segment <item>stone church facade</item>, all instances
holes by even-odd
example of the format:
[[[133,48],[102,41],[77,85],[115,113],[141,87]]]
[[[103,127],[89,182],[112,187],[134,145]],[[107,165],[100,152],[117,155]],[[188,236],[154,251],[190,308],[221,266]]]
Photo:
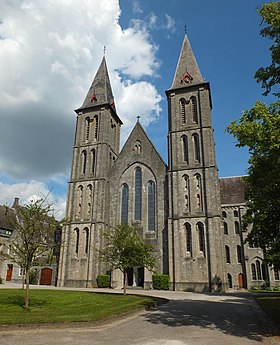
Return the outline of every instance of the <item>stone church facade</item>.
[[[219,179],[215,156],[215,149],[211,119],[211,98],[209,82],[203,80],[187,36],[185,36],[171,88],[166,93],[168,104],[168,165],[163,161],[138,120],[124,146],[120,152],[120,129],[122,122],[116,111],[105,58],[102,61],[82,106],[76,110],[77,118],[71,175],[69,185],[66,215],[67,222],[63,230],[58,285],[63,286],[74,286],[87,287],[96,286],[96,275],[106,273],[108,267],[98,260],[98,249],[106,245],[102,235],[105,230],[118,224],[125,223],[136,227],[146,241],[154,245],[159,255],[155,272],[170,274],[170,290],[214,291],[232,288],[244,288],[260,285],[269,279],[272,285],[279,285],[279,272],[273,272],[262,264],[263,256],[259,249],[246,247],[241,229],[241,216],[245,212],[244,185],[241,177]],[[132,267],[130,273],[128,284],[152,289],[152,273],[142,267]],[[112,287],[122,287],[123,279],[121,272],[112,271]]]

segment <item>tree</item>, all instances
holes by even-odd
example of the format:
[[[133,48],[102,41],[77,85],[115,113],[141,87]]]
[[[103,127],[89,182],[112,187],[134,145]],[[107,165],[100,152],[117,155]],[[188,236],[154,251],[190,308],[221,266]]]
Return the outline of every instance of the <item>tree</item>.
[[[156,259],[155,250],[153,246],[144,242],[136,229],[125,224],[119,225],[105,232],[104,237],[107,246],[99,251],[99,258],[110,266],[111,269],[120,269],[124,276],[124,294],[126,294],[127,280],[127,273],[129,268],[138,266],[142,266],[152,270],[154,269]]]
[[[271,2],[263,5],[259,12],[263,19],[268,25],[261,30],[260,33],[263,37],[268,37],[274,41],[273,45],[270,47],[271,55],[271,65],[264,67],[259,68],[255,75],[257,82],[261,82],[262,86],[265,90],[264,95],[268,94],[274,86],[279,85],[280,79],[280,39],[279,35],[280,31],[280,1],[275,2]],[[279,97],[280,93],[276,90],[273,94]]]
[[[43,256],[50,260],[54,250],[59,245],[54,240],[55,231],[59,228],[60,224],[55,218],[49,215],[52,210],[50,205],[44,206],[44,200],[38,200],[24,206],[16,206],[15,211],[15,217],[9,217],[7,220],[13,229],[12,241],[5,244],[8,248],[8,250],[2,252],[3,255],[19,265],[22,269],[26,280],[25,306],[26,310],[29,306],[29,274],[32,267],[38,264],[38,262]]]
[[[252,109],[244,111],[242,115],[238,121],[234,121],[227,127],[227,131],[235,137],[238,141],[236,146],[241,147],[248,147],[250,156],[249,163],[248,175],[245,179],[245,197],[247,205],[247,211],[243,219],[244,227],[247,228],[251,224],[251,229],[248,235],[247,240],[251,246],[259,247],[263,249],[265,260],[276,269],[280,269],[280,155],[280,100],[268,106],[258,100]],[[275,43],[270,49],[272,57],[272,64],[265,68],[260,68],[256,73],[255,77],[258,82],[262,82],[262,86],[265,90],[264,95],[269,94],[274,87],[278,86],[280,78],[280,71],[279,67],[280,55],[280,1],[263,4],[259,12],[267,26],[261,30],[261,35],[273,39]],[[272,93],[278,98],[280,94],[278,92]]]

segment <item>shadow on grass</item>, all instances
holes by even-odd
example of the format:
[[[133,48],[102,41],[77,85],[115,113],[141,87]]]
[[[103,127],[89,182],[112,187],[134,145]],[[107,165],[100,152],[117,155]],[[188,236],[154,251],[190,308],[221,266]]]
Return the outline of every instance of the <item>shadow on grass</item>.
[[[15,295],[9,296],[9,298],[4,301],[4,304],[7,305],[11,305],[20,306],[23,310],[25,307],[25,294],[21,295]],[[32,295],[29,299],[29,305],[30,307],[41,308],[45,306],[51,302],[44,300],[40,298],[32,297]]]

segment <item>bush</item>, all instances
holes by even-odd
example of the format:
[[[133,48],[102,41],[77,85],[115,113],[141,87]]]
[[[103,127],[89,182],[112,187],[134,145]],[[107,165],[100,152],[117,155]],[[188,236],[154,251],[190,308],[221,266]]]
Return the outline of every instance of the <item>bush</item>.
[[[38,284],[39,272],[35,269],[31,270],[29,272],[29,284],[33,285],[37,285]]]
[[[4,283],[3,282],[2,278],[0,276],[0,284]]]
[[[165,274],[154,274],[152,275],[153,289],[160,290],[169,290],[169,284],[170,278],[169,280],[169,275]]]
[[[110,275],[104,274],[99,274],[97,277],[97,286],[100,288],[106,288],[110,287],[110,282],[111,278]]]

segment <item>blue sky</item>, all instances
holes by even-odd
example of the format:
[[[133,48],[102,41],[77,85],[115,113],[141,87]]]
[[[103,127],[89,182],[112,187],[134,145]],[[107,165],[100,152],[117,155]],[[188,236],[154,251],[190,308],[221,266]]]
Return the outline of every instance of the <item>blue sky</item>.
[[[254,79],[254,74],[257,69],[270,63],[269,47],[272,43],[259,35],[261,19],[257,12],[264,1],[254,0],[247,1],[241,0],[230,1],[216,0],[148,0],[79,0],[36,1],[24,0],[17,3],[5,0],[0,4],[0,95],[1,99],[0,108],[1,123],[0,134],[0,204],[11,204],[16,195],[23,203],[35,196],[49,195],[50,201],[56,205],[60,218],[64,212],[75,127],[75,109],[81,105],[102,58],[104,45],[106,45],[106,57],[118,113],[124,123],[122,138],[123,143],[136,121],[137,115],[141,115],[141,122],[162,157],[167,161],[167,104],[165,92],[171,85],[182,43],[185,24],[191,45],[204,78],[210,82],[213,106],[212,117],[216,147],[216,156],[220,176],[233,176],[246,174],[248,156],[245,149],[236,149],[234,138],[225,132],[226,126],[241,115],[243,110],[251,108],[258,98],[270,104],[272,97],[263,98],[261,89]]]

